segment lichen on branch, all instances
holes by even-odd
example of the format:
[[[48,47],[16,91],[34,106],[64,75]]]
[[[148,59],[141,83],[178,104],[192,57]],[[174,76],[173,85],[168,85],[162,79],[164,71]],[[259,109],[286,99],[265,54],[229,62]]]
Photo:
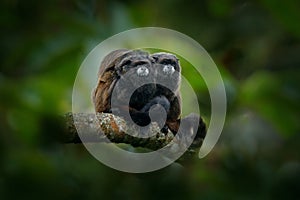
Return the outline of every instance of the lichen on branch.
[[[178,140],[170,130],[168,133],[162,133],[160,129],[156,123],[151,123],[149,129],[149,133],[151,136],[146,138],[140,137],[136,137],[139,133],[140,130],[137,130],[136,126],[132,126],[127,123],[124,119],[118,116],[108,113],[68,113],[64,115],[65,123],[65,131],[61,140],[65,143],[82,143],[82,141],[86,143],[111,142],[109,143],[123,143],[132,145],[134,147],[141,147],[146,148],[152,150],[156,150],[162,148],[168,144],[173,140]],[[192,147],[188,148],[188,153],[194,153],[198,149],[199,149],[202,143],[202,140],[193,143]]]

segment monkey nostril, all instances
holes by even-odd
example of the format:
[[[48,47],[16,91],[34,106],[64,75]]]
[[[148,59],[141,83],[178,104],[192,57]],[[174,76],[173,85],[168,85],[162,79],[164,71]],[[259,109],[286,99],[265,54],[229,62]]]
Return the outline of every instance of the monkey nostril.
[[[175,71],[174,67],[171,65],[165,65],[163,68],[163,72],[168,75],[170,75],[174,73]]]
[[[143,66],[141,68],[140,66],[137,70],[137,75],[140,76],[148,76],[149,74],[149,69],[147,67]]]

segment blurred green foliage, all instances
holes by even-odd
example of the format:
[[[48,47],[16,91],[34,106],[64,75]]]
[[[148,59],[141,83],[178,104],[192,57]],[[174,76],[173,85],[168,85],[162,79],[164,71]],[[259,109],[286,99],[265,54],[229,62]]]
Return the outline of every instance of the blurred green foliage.
[[[70,0],[62,1],[57,0],[35,1],[2,0],[0,4],[1,41],[0,100],[0,199],[203,199],[300,199],[300,157],[299,153],[300,109],[300,57],[300,2],[295,0],[282,1],[278,0],[216,0],[194,1],[189,0],[145,1]],[[198,41],[211,55],[222,73],[226,88],[228,103],[227,120],[219,142],[208,156],[200,160],[196,158],[183,167],[176,163],[160,171],[144,174],[131,174],[119,172],[109,168],[98,162],[80,145],[60,145],[53,139],[60,133],[56,116],[71,111],[71,99],[73,82],[80,64],[91,49],[106,38],[121,31],[140,26],[156,26],[174,29],[188,35]],[[195,78],[190,77],[191,83],[199,95],[199,101],[205,117],[209,116],[210,108],[210,100],[205,87]],[[192,76],[193,72],[186,70],[186,74]]]

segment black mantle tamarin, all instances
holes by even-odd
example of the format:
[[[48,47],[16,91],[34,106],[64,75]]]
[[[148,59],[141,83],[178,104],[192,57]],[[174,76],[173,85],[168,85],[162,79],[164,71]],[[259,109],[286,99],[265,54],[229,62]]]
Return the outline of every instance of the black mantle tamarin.
[[[122,112],[129,112],[133,122],[140,126],[147,126],[151,121],[149,111],[154,108],[157,104],[166,110],[167,116],[162,131],[166,133],[169,128],[175,135],[179,129],[181,118],[180,119],[181,109],[180,84],[181,80],[180,76],[181,70],[179,60],[175,55],[163,52],[151,54],[145,51],[139,50],[134,50],[120,49],[112,52],[105,56],[101,63],[98,75],[97,85],[92,93],[92,97],[96,112],[101,112],[110,113],[115,111],[122,116]],[[199,128],[197,133],[198,137],[204,138],[206,133],[205,124],[199,116]],[[129,105],[126,101],[127,97],[134,85],[140,82],[144,83],[147,78],[147,84],[145,84],[135,90],[130,97]],[[111,101],[113,91],[116,93],[114,101],[118,102],[118,105],[112,108]],[[186,120],[195,121],[194,119],[189,119],[195,115],[186,117]],[[117,84],[119,80],[124,82],[121,84]],[[123,77],[127,77],[125,81]]]

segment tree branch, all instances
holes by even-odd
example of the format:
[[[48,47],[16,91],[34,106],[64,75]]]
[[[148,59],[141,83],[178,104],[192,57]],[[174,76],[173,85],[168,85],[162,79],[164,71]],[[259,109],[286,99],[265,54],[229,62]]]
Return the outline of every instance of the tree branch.
[[[94,114],[88,113],[66,113],[65,116],[66,131],[63,135],[62,140],[65,143],[82,143],[81,138],[84,138],[84,142],[95,142],[93,143],[102,142],[107,142],[107,138],[111,143],[124,143],[132,145],[134,147],[141,147],[146,148],[151,150],[155,150],[159,149],[163,147],[172,141],[174,137],[173,133],[169,130],[167,134],[160,132],[160,129],[156,123],[150,123],[150,133],[152,136],[146,138],[134,137],[139,131],[134,127],[127,124],[122,118],[109,113],[100,113]],[[200,148],[203,140],[195,140],[190,147],[187,152],[192,153],[196,152],[196,150]],[[81,137],[78,136],[79,132]],[[131,133],[130,135],[125,133]]]

